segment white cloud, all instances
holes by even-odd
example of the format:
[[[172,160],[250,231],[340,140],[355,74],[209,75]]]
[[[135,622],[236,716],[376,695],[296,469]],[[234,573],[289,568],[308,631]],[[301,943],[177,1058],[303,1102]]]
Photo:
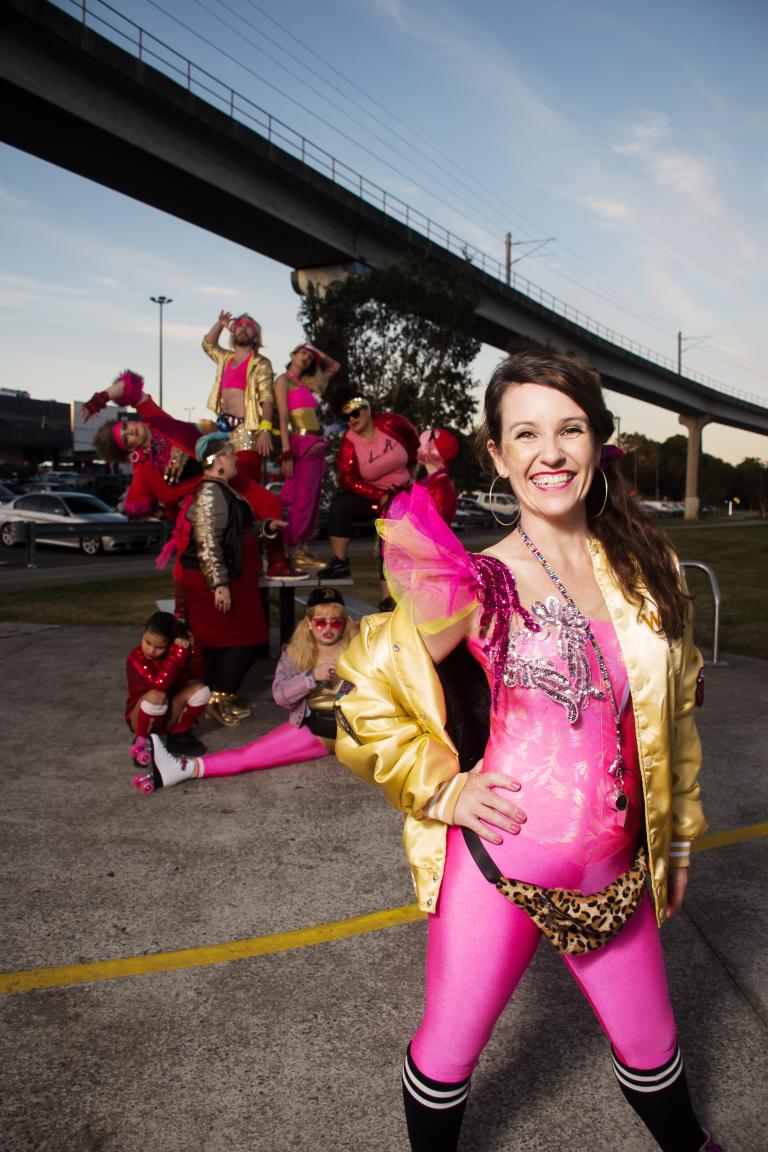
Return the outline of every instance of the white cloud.
[[[36,206],[32,199],[20,196],[5,185],[0,184],[0,205],[5,209],[11,208],[23,211],[34,209]]]
[[[665,113],[653,113],[645,122],[635,125],[630,132],[630,138],[626,143],[615,146],[615,151],[621,154],[634,154],[647,155],[656,143],[666,138],[670,133],[669,121]]]
[[[654,113],[645,121],[633,127],[626,142],[615,145],[614,150],[620,155],[637,157],[659,186],[668,188],[687,200],[704,215],[719,216],[722,210],[721,202],[716,190],[717,174],[710,160],[690,153],[662,147],[662,143],[672,134],[668,118],[664,113]]]
[[[218,297],[234,297],[242,294],[242,289],[210,284],[197,286],[193,291],[196,295]]]
[[[374,6],[382,15],[389,19],[399,28],[404,31],[408,29],[408,21],[406,17],[406,9],[401,0],[374,0]]]
[[[615,223],[627,220],[634,216],[634,210],[629,204],[621,200],[588,196],[584,201],[585,206],[607,223]]]

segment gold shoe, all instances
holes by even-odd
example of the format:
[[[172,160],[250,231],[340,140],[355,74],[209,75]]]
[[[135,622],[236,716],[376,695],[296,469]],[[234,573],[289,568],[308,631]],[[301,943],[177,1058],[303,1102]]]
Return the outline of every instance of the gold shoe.
[[[210,701],[206,711],[206,716],[209,716],[225,726],[236,726],[252,715],[251,709],[240,706],[235,703],[235,695],[231,694],[215,691],[211,695]]]
[[[294,563],[299,569],[308,570],[314,570],[324,567],[324,562],[317,559],[308,549],[300,548],[296,548],[294,554]]]

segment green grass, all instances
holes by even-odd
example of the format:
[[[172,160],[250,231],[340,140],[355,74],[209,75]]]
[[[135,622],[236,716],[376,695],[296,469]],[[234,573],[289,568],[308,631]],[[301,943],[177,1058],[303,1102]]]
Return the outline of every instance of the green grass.
[[[768,660],[768,523],[761,522],[742,526],[678,525],[665,529],[681,560],[699,561],[710,565],[714,571],[721,591],[720,651]],[[689,569],[686,573],[690,591],[694,597],[696,643],[704,649],[711,649],[714,606],[707,576],[703,573]]]
[[[173,598],[172,578],[166,574],[91,582],[74,585],[8,592],[3,595],[0,607],[0,621],[18,621],[71,626],[114,624],[129,624],[141,626],[152,612],[157,599]]]
[[[714,568],[722,594],[720,651],[768,659],[768,523],[741,526],[685,525],[664,526],[681,560],[700,560]],[[172,597],[171,577],[167,574],[6,593],[0,605],[0,621],[29,621],[67,626],[115,624],[141,625],[153,609],[156,600]],[[695,602],[697,644],[711,650],[713,605],[706,575],[689,570],[688,580]],[[379,602],[378,561],[367,551],[353,557],[354,586],[348,590],[356,599],[375,605]]]

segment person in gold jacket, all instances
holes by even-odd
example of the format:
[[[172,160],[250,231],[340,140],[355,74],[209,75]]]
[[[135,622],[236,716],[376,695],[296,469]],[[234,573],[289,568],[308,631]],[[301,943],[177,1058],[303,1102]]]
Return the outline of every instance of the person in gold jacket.
[[[271,362],[259,353],[262,342],[261,326],[249,315],[245,314],[233,318],[230,312],[221,311],[217,321],[203,339],[202,348],[216,365],[216,374],[213,388],[208,399],[208,407],[219,416],[217,426],[228,434],[237,452],[256,452],[261,457],[267,456],[271,449],[271,432],[274,403],[273,372]],[[220,347],[219,337],[226,327],[231,334],[231,349]]]
[[[702,661],[692,641],[690,601],[675,558],[657,527],[637,506],[616,464],[620,451],[607,444],[614,428],[596,373],[576,360],[551,354],[525,354],[504,360],[489,383],[478,443],[497,477],[507,479],[519,503],[519,520],[487,553],[467,554],[421,488],[396,498],[380,527],[389,586],[398,604],[392,616],[369,616],[337,667],[344,680],[337,703],[337,757],[405,813],[404,838],[420,905],[429,915],[425,1013],[404,1060],[403,1095],[412,1150],[455,1150],[472,1073],[496,1021],[528,965],[543,933],[524,908],[505,898],[505,876],[537,887],[543,907],[554,888],[600,906],[609,885],[625,886],[647,855],[649,890],[638,886],[627,921],[595,950],[563,952],[563,960],[588,998],[612,1046],[613,1068],[623,1094],[665,1152],[717,1152],[720,1146],[701,1128],[691,1107],[661,953],[659,926],[683,903],[692,841],[706,830],[698,780],[702,752],[693,719]]]

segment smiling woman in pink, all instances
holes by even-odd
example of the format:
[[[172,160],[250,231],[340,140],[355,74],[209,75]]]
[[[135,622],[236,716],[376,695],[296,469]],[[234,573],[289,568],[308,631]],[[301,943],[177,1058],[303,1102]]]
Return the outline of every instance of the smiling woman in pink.
[[[702,661],[692,642],[690,602],[675,558],[655,524],[640,511],[616,465],[617,450],[606,443],[615,429],[595,372],[577,361],[551,354],[528,354],[504,360],[490,381],[477,446],[496,478],[509,481],[521,511],[506,537],[482,554],[467,554],[421,487],[393,500],[381,525],[386,576],[397,607],[391,615],[364,617],[360,635],[340,660],[337,757],[405,813],[404,840],[421,909],[429,913],[425,1012],[406,1054],[402,1091],[413,1152],[456,1149],[471,1077],[495,1025],[545,934],[554,943],[609,1039],[618,1087],[664,1152],[722,1152],[699,1124],[690,1102],[662,958],[659,927],[683,903],[692,841],[706,830],[698,783],[701,749],[693,717]]]

